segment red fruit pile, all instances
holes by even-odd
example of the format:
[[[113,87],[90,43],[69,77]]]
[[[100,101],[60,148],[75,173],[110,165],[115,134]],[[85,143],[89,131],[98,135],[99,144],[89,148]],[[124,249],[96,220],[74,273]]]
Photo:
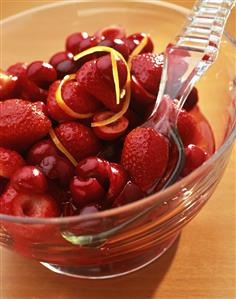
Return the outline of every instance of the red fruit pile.
[[[39,60],[28,63],[17,63],[11,66],[5,71],[0,71],[0,213],[26,217],[49,217],[68,216],[91,213],[120,206],[140,199],[148,195],[153,187],[157,190],[173,166],[176,159],[174,143],[169,138],[153,128],[140,127],[146,120],[153,107],[159,88],[164,58],[163,54],[153,53],[154,46],[151,37],[144,33],[126,34],[123,28],[112,26],[98,31],[93,35],[83,32],[75,32],[66,38],[64,50],[52,55],[48,62]],[[180,178],[187,175],[203,163],[214,152],[214,141],[210,127],[197,106],[198,92],[194,87],[184,108],[181,112],[178,121],[178,129],[184,145],[186,154],[186,162]],[[184,73],[184,62],[180,61]]]

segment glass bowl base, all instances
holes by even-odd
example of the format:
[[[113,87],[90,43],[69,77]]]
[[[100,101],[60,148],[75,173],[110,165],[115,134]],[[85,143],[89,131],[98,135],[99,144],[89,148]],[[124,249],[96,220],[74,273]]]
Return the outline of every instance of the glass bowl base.
[[[158,246],[153,248],[149,251],[146,251],[139,255],[134,257],[128,257],[127,260],[123,259],[120,261],[116,261],[112,263],[104,264],[89,265],[71,266],[60,265],[43,262],[40,263],[50,270],[56,273],[68,276],[77,278],[90,279],[104,279],[113,278],[131,273],[136,271],[148,265],[163,255],[175,242],[179,236],[179,233],[167,241]]]

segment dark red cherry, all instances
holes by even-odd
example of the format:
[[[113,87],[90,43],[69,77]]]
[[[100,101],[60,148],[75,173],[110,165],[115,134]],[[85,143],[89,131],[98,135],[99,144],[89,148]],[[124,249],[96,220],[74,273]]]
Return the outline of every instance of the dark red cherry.
[[[34,166],[23,166],[16,171],[11,178],[10,183],[11,185],[16,191],[30,194],[33,193],[42,194],[46,192],[47,190],[47,183],[46,179],[44,175],[40,169]]]
[[[74,168],[72,164],[65,158],[57,156],[48,156],[44,158],[40,164],[40,166],[44,174],[50,179],[59,181],[62,186],[67,186],[73,176],[74,172]]]
[[[77,71],[78,65],[74,60],[73,57],[74,57],[72,53],[65,51],[61,52],[59,52],[55,54],[50,58],[49,63],[54,67],[57,72],[58,79],[62,79],[65,75],[74,73]]]
[[[126,60],[129,58],[130,51],[125,40],[117,39],[112,40],[110,39],[104,39],[97,45],[100,46],[104,46],[112,48],[116,50],[121,53]]]
[[[81,41],[78,54],[84,51],[93,47],[96,47],[98,45],[98,41],[96,37],[92,36],[93,37],[89,36],[89,37]],[[96,59],[97,55],[95,52],[94,54],[90,54],[80,59],[78,62],[81,65],[91,60]]]
[[[108,39],[109,40],[120,39],[124,39],[126,34],[124,28],[119,26],[108,26],[110,27],[105,27],[99,30],[95,33],[95,36],[100,40]]]
[[[3,100],[13,98],[15,94],[17,82],[18,78],[16,76],[10,75],[3,71],[0,71],[0,101]]]
[[[7,69],[7,73],[11,74],[18,77],[19,79],[22,76],[26,75],[26,72],[28,65],[27,63],[17,63],[13,65],[12,65]]]
[[[109,188],[106,196],[109,203],[113,203],[114,199],[121,193],[128,180],[127,175],[123,167],[120,165],[116,163],[110,163],[110,168],[109,166],[108,170]]]
[[[41,88],[46,89],[50,86],[49,85],[57,79],[57,73],[53,66],[48,63],[41,61],[33,61],[27,68],[27,73],[26,73],[28,78]]]
[[[105,185],[107,181],[107,169],[109,166],[109,162],[105,160],[100,159],[97,157],[90,157],[81,161],[80,161],[76,168],[76,175],[82,178],[88,178],[92,177],[97,179],[102,185]]]
[[[139,105],[139,104],[143,105],[147,105],[151,104],[155,102],[156,98],[153,94],[149,93],[138,81],[134,75],[132,75],[131,86],[132,94],[132,98],[134,102],[134,105]],[[136,108],[135,106],[134,108]]]
[[[66,50],[66,51],[70,52],[74,55],[78,54],[80,51],[80,46],[81,42],[89,37],[88,33],[86,32],[75,32],[67,37],[65,46]]]
[[[185,164],[182,172],[182,176],[186,176],[187,175],[204,163],[207,159],[208,156],[207,153],[197,146],[192,144],[191,144],[186,148],[185,149]]]
[[[117,121],[105,126],[94,127],[93,130],[96,136],[101,139],[104,140],[113,140],[118,138],[124,134],[127,129],[129,125],[129,122],[127,118],[123,116],[124,117],[119,118]],[[108,111],[104,112],[102,112],[95,114],[93,118],[93,122],[98,122],[109,118],[113,116],[115,113]]]
[[[112,62],[109,54],[104,56],[100,57],[97,61],[96,65],[98,70],[101,72],[102,76],[103,76],[108,80],[111,85],[114,85],[114,81],[112,69]],[[127,69],[124,63],[119,59],[118,61],[117,59],[117,67],[119,76],[119,80],[120,88],[123,88],[126,82],[127,76]]]
[[[145,33],[134,33],[126,38],[127,40],[127,44],[129,48],[131,53],[132,53],[135,48],[139,45],[142,40],[146,35]],[[153,52],[154,46],[152,39],[148,35],[148,40],[146,45],[142,51],[139,54],[151,52]]]
[[[27,162],[30,164],[35,165],[39,165],[45,157],[52,156],[56,156],[60,153],[59,152],[54,144],[51,140],[43,140],[33,145],[28,152],[27,158]]]
[[[101,202],[105,197],[105,192],[103,188],[97,180],[96,178],[89,178],[85,179],[75,176],[72,180],[70,184],[70,188],[74,203],[76,206],[81,208],[89,204],[97,204]]]
[[[7,214],[14,216],[27,217],[37,217],[42,218],[51,217],[55,217],[59,216],[59,210],[55,201],[52,197],[46,194],[30,194],[26,193],[18,192],[10,185],[2,195],[0,207],[0,213]],[[23,225],[16,228],[13,226],[9,226],[9,230],[11,227],[15,234],[18,235],[22,234],[27,237],[27,233],[31,235],[35,234],[37,230],[41,228],[41,233],[46,232],[46,227],[36,226],[33,231],[29,226]]]
[[[122,206],[129,203],[134,202],[141,199],[145,196],[145,194],[137,185],[130,181],[128,181],[122,191],[119,195],[115,200],[112,206],[113,207],[117,207]]]

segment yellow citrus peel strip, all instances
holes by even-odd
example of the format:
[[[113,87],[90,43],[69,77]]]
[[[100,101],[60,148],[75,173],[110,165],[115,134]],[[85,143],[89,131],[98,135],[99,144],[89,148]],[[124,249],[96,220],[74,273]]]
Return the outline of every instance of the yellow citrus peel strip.
[[[67,75],[62,79],[58,88],[56,92],[56,101],[59,107],[69,116],[73,118],[80,119],[84,119],[89,118],[94,115],[92,114],[94,113],[83,114],[77,113],[70,108],[65,102],[63,99],[61,89],[62,91],[62,86],[67,82],[75,79],[76,77],[75,73],[71,75]]]
[[[130,55],[128,60],[128,64],[129,68],[131,68],[131,64],[132,60],[135,56],[139,55],[142,50],[144,49],[148,42],[148,36],[147,33],[138,45],[133,51]]]
[[[49,134],[52,140],[58,149],[68,158],[75,167],[79,164],[78,163],[75,159],[67,150],[60,141],[56,135],[55,131],[51,128],[49,132]]]
[[[117,66],[116,57],[120,58],[126,66],[127,70],[126,90],[126,94],[123,106],[121,110],[117,113],[111,117],[105,120],[97,122],[92,123],[91,125],[92,127],[96,127],[108,125],[116,121],[125,114],[128,109],[130,102],[131,92],[131,88],[130,84],[131,80],[130,70],[126,61],[122,55],[122,54],[112,48],[104,46],[96,46],[82,52],[74,56],[74,60],[76,61],[87,55],[92,54],[98,52],[107,52],[111,54],[112,65],[114,84],[115,84],[116,96],[116,101],[118,105],[120,102],[120,93],[121,95],[119,84],[119,78]]]

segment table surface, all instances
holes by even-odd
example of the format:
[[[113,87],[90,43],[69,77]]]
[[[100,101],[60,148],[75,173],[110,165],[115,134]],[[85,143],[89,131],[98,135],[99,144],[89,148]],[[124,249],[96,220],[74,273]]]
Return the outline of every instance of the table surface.
[[[232,154],[229,164],[222,180],[211,199],[201,212],[184,230],[179,241],[164,255],[158,260],[144,269],[125,277],[104,281],[92,281],[72,279],[55,274],[49,271],[36,262],[24,258],[4,249],[0,249],[1,259],[0,264],[1,280],[0,299],[103,299],[107,298],[120,299],[220,299],[236,299],[236,289],[235,260],[236,255],[235,236],[235,211],[236,189],[235,183],[236,167],[236,146]],[[1,0],[1,17],[5,17],[28,8],[53,1],[23,1]],[[186,7],[192,7],[193,1],[178,0],[169,2],[180,4]],[[232,33],[235,17],[235,13],[229,24]]]

